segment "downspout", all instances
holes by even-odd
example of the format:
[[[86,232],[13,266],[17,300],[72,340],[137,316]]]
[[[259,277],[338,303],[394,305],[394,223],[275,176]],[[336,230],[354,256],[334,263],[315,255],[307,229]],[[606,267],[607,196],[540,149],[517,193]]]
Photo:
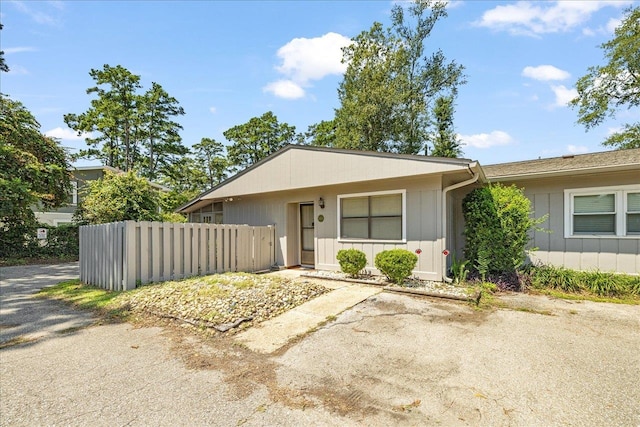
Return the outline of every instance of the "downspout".
[[[451,185],[443,189],[442,198],[442,238],[446,250],[447,242],[447,196],[448,192],[474,183],[480,178],[480,172],[474,172],[468,164],[468,169],[472,176],[470,179]],[[447,267],[446,256],[443,256],[442,271],[442,280],[450,284],[453,280],[447,276]]]

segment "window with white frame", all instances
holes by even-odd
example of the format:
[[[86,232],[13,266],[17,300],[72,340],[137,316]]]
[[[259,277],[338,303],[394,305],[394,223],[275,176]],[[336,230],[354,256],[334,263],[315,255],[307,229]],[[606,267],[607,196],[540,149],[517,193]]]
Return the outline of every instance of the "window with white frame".
[[[405,241],[405,190],[399,191],[364,193],[338,196],[338,231],[340,240],[365,240],[388,241]]]
[[[579,189],[571,189],[565,190],[565,237],[606,236],[620,237],[625,236],[640,236],[640,185],[628,185],[626,186]]]
[[[71,186],[71,191],[68,196],[67,199],[67,203],[70,205],[77,205],[78,201],[78,182],[76,181],[72,181],[70,182]]]

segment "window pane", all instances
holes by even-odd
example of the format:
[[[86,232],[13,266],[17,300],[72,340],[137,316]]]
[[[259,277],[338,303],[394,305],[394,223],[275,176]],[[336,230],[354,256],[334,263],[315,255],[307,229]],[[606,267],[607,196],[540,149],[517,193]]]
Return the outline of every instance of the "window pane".
[[[314,206],[312,205],[302,205],[301,208],[301,223],[302,227],[311,227],[313,226],[313,222]]]
[[[627,196],[627,212],[640,212],[640,193],[628,193]]]
[[[302,250],[314,250],[314,229],[303,229],[302,232]]]
[[[342,199],[342,218],[357,217],[364,217],[368,216],[368,212],[369,208],[368,203],[368,197],[359,197],[355,198],[346,198]]]
[[[213,208],[213,212],[221,212],[223,209],[223,203],[221,202],[214,202],[213,205],[212,210]]]
[[[394,195],[371,196],[371,216],[398,216],[402,215],[402,194],[393,194]]]
[[[342,223],[341,234],[341,238],[368,238],[368,221],[365,217],[365,219],[343,219]]]
[[[627,214],[627,233],[630,234],[635,234],[640,233],[640,214]]]
[[[615,234],[615,215],[576,215],[574,218],[574,234]]]
[[[371,239],[392,240],[402,240],[402,224],[401,217],[387,217],[385,218],[372,218],[371,223]]]
[[[223,222],[223,214],[221,213],[215,213],[214,216],[214,223],[217,224],[222,224]]]
[[[596,213],[615,212],[615,194],[603,194],[601,195],[574,196],[574,213]]]

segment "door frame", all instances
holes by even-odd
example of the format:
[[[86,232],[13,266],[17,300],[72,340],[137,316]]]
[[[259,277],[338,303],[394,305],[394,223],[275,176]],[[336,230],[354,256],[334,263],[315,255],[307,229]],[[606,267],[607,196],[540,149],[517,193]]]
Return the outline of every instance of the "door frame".
[[[315,239],[316,235],[315,224],[315,204],[312,200],[308,202],[302,202],[298,203],[298,216],[297,220],[298,224],[297,231],[298,229],[298,255],[299,265],[303,267],[315,268],[316,258],[316,254]],[[302,253],[303,249],[302,240],[302,215],[301,211],[303,206],[311,206],[313,210],[312,217],[313,231],[313,264],[302,263]]]

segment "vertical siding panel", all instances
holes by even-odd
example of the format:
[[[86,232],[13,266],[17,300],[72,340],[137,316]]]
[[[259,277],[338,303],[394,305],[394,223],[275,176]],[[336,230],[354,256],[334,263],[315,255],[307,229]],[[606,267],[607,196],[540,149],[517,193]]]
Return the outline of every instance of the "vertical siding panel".
[[[598,268],[598,261],[600,249],[600,239],[583,239],[583,242],[581,256],[581,270],[593,270]]]
[[[216,272],[220,273],[225,271],[224,266],[224,239],[225,225],[218,225],[216,231]]]
[[[566,249],[564,256],[564,264],[567,268],[580,270],[582,266],[581,262],[582,258],[581,256],[583,239],[570,238],[572,239],[566,239],[565,245]],[[556,265],[562,265],[562,261],[558,260],[557,264],[555,260],[550,260]]]
[[[619,269],[618,262],[619,244],[620,240],[618,239],[601,239],[600,242],[597,263],[597,269],[605,271],[622,271]]]
[[[533,232],[533,245],[538,248],[536,255],[540,262],[547,264],[549,260],[550,244],[550,234],[545,232]],[[541,194],[535,194],[532,196],[533,204],[534,217],[539,218],[549,214],[550,205],[549,202],[549,193],[543,193]],[[549,229],[549,217],[541,224],[539,226],[545,229]]]
[[[208,224],[202,224],[200,228],[199,239],[198,243],[199,247],[199,274],[203,275],[208,273],[207,262],[208,257],[207,250],[207,236],[209,228],[210,228]]]
[[[617,267],[618,271],[627,273],[636,274],[640,274],[640,240],[622,239],[619,242],[619,252],[617,256]]]
[[[549,200],[549,218],[547,223],[550,231],[549,238],[549,248],[547,262],[554,265],[562,265],[571,262],[575,265],[575,256],[568,256],[564,253],[569,249],[567,244],[569,240],[576,240],[574,239],[564,239],[564,198],[562,193],[551,193]],[[574,244],[572,248],[579,246]]]

